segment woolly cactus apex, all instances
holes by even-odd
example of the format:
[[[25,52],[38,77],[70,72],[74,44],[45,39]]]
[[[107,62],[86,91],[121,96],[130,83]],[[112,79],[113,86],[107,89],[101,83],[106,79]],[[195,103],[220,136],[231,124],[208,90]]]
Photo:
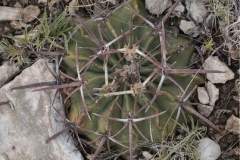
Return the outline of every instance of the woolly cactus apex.
[[[77,125],[79,129],[78,132],[92,141],[91,145],[96,146],[101,144],[99,137],[104,137],[110,140],[110,146],[123,147],[134,146],[139,142],[146,140],[160,141],[171,133],[175,122],[176,114],[176,109],[183,94],[188,94],[194,86],[204,82],[203,78],[199,75],[193,74],[180,73],[173,68],[183,69],[187,69],[189,60],[194,50],[189,44],[189,40],[180,35],[176,38],[165,25],[166,32],[166,47],[167,53],[165,56],[161,55],[161,44],[160,39],[153,31],[153,26],[147,24],[140,16],[146,17],[146,10],[140,0],[133,0],[107,13],[95,10],[96,12],[91,19],[84,21],[77,15],[75,20],[81,27],[74,31],[71,42],[69,46],[69,56],[65,57],[63,63],[67,73],[73,76],[77,76],[81,84],[79,90],[70,96],[71,105],[70,108],[69,119]],[[178,122],[183,124],[184,120],[181,115]],[[101,18],[101,13],[106,15]]]

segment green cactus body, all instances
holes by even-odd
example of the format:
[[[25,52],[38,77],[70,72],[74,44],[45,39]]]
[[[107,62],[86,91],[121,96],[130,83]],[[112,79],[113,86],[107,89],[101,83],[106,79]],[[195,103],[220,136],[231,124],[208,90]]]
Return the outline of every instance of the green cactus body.
[[[160,41],[158,36],[154,36],[152,30],[137,16],[132,14],[133,33],[124,35],[128,42],[130,35],[134,45],[143,37],[143,40],[137,45],[132,46],[133,49],[127,47],[125,39],[121,38],[108,47],[111,49],[119,49],[119,52],[103,56],[98,56],[92,61],[87,69],[80,73],[85,84],[84,91],[84,99],[90,115],[91,121],[87,116],[83,108],[83,104],[80,92],[75,92],[70,98],[71,104],[70,108],[69,119],[84,130],[78,129],[79,133],[86,136],[91,142],[100,136],[93,133],[86,132],[86,130],[102,133],[108,133],[112,136],[119,132],[114,138],[123,144],[128,145],[129,139],[129,128],[128,126],[121,130],[127,123],[110,120],[98,116],[93,113],[110,117],[122,119],[128,119],[126,113],[132,115],[136,114],[135,119],[153,115],[161,112],[166,111],[163,115],[135,123],[145,138],[159,141],[166,137],[172,130],[176,113],[173,111],[176,107],[182,94],[180,89],[173,82],[166,78],[157,97],[148,109],[139,110],[150,102],[156,91],[158,85],[161,78],[160,74],[153,79],[144,84],[146,80],[156,67],[153,63],[134,51],[136,48],[153,59],[154,58],[161,63]],[[134,10],[144,17],[146,17],[146,9],[140,0],[132,0],[121,8],[110,14],[107,18],[105,22],[100,22],[92,21],[85,24],[98,39],[100,41],[100,35],[98,31],[98,25],[100,25],[104,44],[108,43],[125,32],[129,31],[131,19],[131,12],[130,8]],[[74,34],[69,47],[69,56],[65,57],[63,62],[67,73],[76,76],[75,51],[76,43],[78,48],[77,52],[79,56],[79,67],[80,69],[87,63],[98,53],[99,49],[89,49],[84,47],[98,48],[94,41],[88,34],[82,26]],[[179,68],[184,69],[188,67],[189,60],[194,50],[189,44],[189,40],[180,35],[176,38],[165,25],[167,44],[166,43],[169,59],[167,60],[168,64],[177,63],[171,68]],[[200,75],[182,74],[171,74],[170,76],[181,85],[184,90],[188,85],[187,93],[196,85],[203,83],[203,79]],[[132,128],[133,144],[135,145],[139,142],[145,140],[134,127]],[[106,83],[104,64],[104,56],[107,61],[107,68],[108,78]],[[179,117],[178,123],[183,123],[183,117]],[[117,144],[111,143],[112,146],[120,146]],[[131,91],[125,93],[121,91]],[[110,93],[120,93],[116,95]],[[127,51],[123,52],[124,47]],[[100,142],[98,142],[92,145],[96,145]]]

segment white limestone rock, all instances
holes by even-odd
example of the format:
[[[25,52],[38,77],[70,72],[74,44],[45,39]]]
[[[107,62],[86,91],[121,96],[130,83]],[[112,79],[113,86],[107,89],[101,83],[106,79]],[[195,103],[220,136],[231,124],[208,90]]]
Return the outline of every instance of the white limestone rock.
[[[38,0],[38,3],[43,3],[45,4],[49,1],[47,0]]]
[[[205,7],[204,2],[204,0],[186,0],[186,7],[191,17],[198,23],[202,23],[204,21],[208,14],[208,12]]]
[[[0,153],[0,160],[9,160],[8,156],[4,153]]]
[[[153,155],[147,151],[142,151],[142,154],[145,159],[146,160],[150,160],[155,156]]]
[[[213,107],[208,105],[200,104],[198,104],[197,107],[198,112],[204,116],[207,117],[210,115],[213,110]]]
[[[198,98],[201,104],[208,104],[209,102],[209,97],[207,92],[205,88],[203,87],[199,87],[197,88]]]
[[[179,27],[185,34],[192,35],[194,37],[198,36],[200,32],[199,28],[191,21],[181,20]]]
[[[11,101],[15,108],[15,110],[13,110],[7,105],[0,106],[0,146],[1,156],[4,156],[11,160],[17,159],[21,160],[26,159],[54,159],[65,160],[69,159],[74,160],[79,160],[83,159],[80,152],[76,148],[71,138],[68,141],[69,133],[62,134],[48,144],[45,143],[47,139],[55,133],[63,129],[65,124],[58,121],[63,121],[63,117],[58,114],[52,107],[51,104],[56,91],[35,92],[31,92],[32,89],[16,90],[10,91],[13,87],[47,81],[54,81],[54,78],[46,66],[45,62],[42,58],[30,67],[26,69],[12,81],[5,85],[0,90],[0,102]],[[53,105],[61,114],[63,112],[58,95]],[[53,64],[49,64],[49,68],[53,69]]]
[[[208,138],[205,138],[201,139],[197,148],[197,149],[200,154],[200,160],[216,160],[220,157],[221,153],[221,151],[220,147],[217,143],[212,140]]]
[[[216,101],[219,99],[219,89],[213,84],[209,81],[208,80],[206,87],[210,100],[209,105],[214,106]]]
[[[186,34],[188,34],[192,33],[194,29],[196,26],[192,21],[181,20],[180,25],[181,26],[179,26],[182,31]]]
[[[7,79],[8,81],[8,77],[9,78],[14,74],[19,71],[19,67],[15,66],[17,65],[11,64],[10,63],[6,61],[6,62],[3,63],[0,67],[1,74],[0,75],[0,87],[4,84]]]
[[[172,6],[172,1],[170,0],[145,0],[145,8],[149,10],[150,13],[159,15],[162,14],[163,11]]]
[[[207,73],[206,75],[207,79],[213,83],[223,83],[223,85],[226,81],[231,80],[234,78],[234,74],[227,65],[223,62],[219,60],[217,56],[209,56],[205,61],[203,65],[203,68],[206,70],[214,70],[223,71],[226,73]]]
[[[17,8],[11,7],[0,6],[0,21],[8,21],[19,20],[19,16],[20,17],[22,13],[22,9],[21,8]]]

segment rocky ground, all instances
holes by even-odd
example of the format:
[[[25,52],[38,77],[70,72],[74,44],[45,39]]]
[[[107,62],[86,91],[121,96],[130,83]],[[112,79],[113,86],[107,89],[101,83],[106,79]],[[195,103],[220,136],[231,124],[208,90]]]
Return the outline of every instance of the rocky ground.
[[[240,47],[240,2],[237,0],[192,0],[183,0],[173,13],[170,19],[172,26],[172,32],[175,34],[184,34],[191,39],[196,51],[189,65],[193,67],[208,69],[217,69],[227,72],[223,74],[207,74],[205,85],[198,87],[193,100],[198,103],[197,110],[220,128],[224,132],[220,134],[205,124],[200,122],[202,126],[206,126],[204,136],[216,142],[217,146],[221,147],[221,156],[217,159],[222,160],[236,160],[240,155],[239,141],[240,131],[239,109],[240,83],[239,75],[240,73],[239,65]],[[48,155],[41,156],[47,159],[76,159],[82,158],[78,152],[74,150],[73,142],[67,142],[69,150],[64,150],[69,153],[59,152],[60,158],[57,155],[56,151],[66,147],[61,140],[50,146],[45,145],[45,140],[55,132],[60,130],[65,126],[55,126],[54,119],[65,120],[55,116],[59,112],[64,113],[60,105],[55,101],[54,105],[57,109],[48,110],[52,104],[43,103],[43,99],[51,101],[55,94],[49,92],[46,94],[40,93],[40,95],[31,94],[30,97],[21,97],[28,93],[18,92],[9,92],[10,89],[18,84],[23,84],[27,82],[39,82],[48,81],[52,78],[50,73],[45,73],[48,69],[37,66],[31,70],[40,69],[42,74],[21,78],[18,75],[22,76],[28,73],[34,73],[34,71],[26,71],[36,61],[36,57],[28,57],[30,60],[25,61],[26,56],[19,57],[15,54],[11,57],[11,61],[25,63],[18,63],[18,67],[10,65],[6,49],[0,45],[1,54],[0,59],[1,66],[0,85],[1,86],[0,93],[1,100],[0,107],[0,141],[6,145],[0,145],[0,158],[11,159],[16,159],[23,151],[42,154],[39,150],[45,151],[48,150]],[[69,6],[81,6],[89,1],[81,1],[77,4],[75,0],[2,0],[0,3],[0,39],[2,43],[12,47],[10,51],[13,53],[28,50],[36,50],[36,44],[21,45],[21,43],[11,40],[3,35],[23,37],[27,30],[34,35],[46,9],[49,22],[53,20]],[[146,4],[146,8],[149,9],[149,18],[152,19],[158,15],[166,13],[166,9],[173,5],[168,1],[161,2],[153,0]],[[40,49],[48,52],[50,46],[52,51],[65,49],[47,44]],[[14,142],[4,139],[10,134],[14,138]],[[34,105],[41,106],[45,106],[43,111],[40,112]],[[48,62],[47,60],[40,60],[35,65],[44,64]],[[84,15],[85,10],[80,7],[76,10]],[[29,138],[30,144],[24,143],[29,140],[24,138],[26,133]],[[64,44],[61,40],[55,39],[60,45]],[[32,146],[32,150],[25,149],[27,145]],[[14,105],[14,111],[9,107],[12,102]],[[69,12],[75,11],[72,7],[68,7]],[[30,140],[32,139],[39,139],[34,144]],[[48,118],[38,121],[35,119],[40,119],[44,116]],[[23,107],[25,103],[29,103],[28,108]],[[68,139],[67,135],[63,135],[62,139]],[[30,117],[24,115],[28,110]],[[36,97],[42,97],[38,103]],[[17,99],[26,99],[23,103]],[[30,128],[22,133],[23,128]],[[35,159],[32,154],[28,159]],[[118,1],[111,0],[112,3],[118,3]],[[23,124],[15,123],[22,120]],[[47,117],[52,114],[54,118]],[[30,89],[25,92],[32,92]],[[40,128],[45,125],[45,129]],[[143,154],[147,160],[147,155]]]

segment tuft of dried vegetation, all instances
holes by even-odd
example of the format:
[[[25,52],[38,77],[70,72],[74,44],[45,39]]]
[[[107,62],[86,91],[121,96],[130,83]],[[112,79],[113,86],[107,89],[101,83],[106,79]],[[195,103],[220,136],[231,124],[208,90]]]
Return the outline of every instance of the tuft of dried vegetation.
[[[212,37],[211,40],[212,45],[215,49],[216,47],[212,44],[217,44],[222,47],[220,48],[226,48],[222,50],[228,54],[228,65],[231,66],[231,60],[239,60],[240,52],[240,30],[240,5],[239,1],[235,0],[205,0],[207,10],[214,16],[211,29],[218,30],[219,28],[220,33],[213,32],[213,30],[210,30],[208,36],[213,37],[215,35],[217,35],[223,39],[222,44],[221,46],[217,43],[220,43],[216,41],[212,41]]]

